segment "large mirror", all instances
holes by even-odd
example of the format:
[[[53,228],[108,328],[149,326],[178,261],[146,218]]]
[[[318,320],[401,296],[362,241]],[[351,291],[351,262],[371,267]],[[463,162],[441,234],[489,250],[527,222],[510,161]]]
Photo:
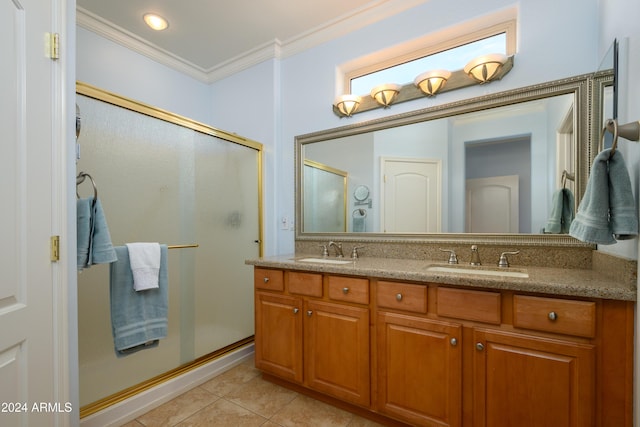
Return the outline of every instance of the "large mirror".
[[[432,241],[460,241],[477,239],[476,233],[482,233],[484,242],[577,245],[581,243],[565,234],[550,234],[547,225],[552,209],[553,194],[561,188],[568,188],[574,196],[576,209],[585,190],[590,164],[597,151],[599,128],[588,124],[601,122],[603,89],[613,81],[613,70],[599,72],[509,91],[296,137],[296,239],[418,239]],[[331,189],[332,197],[345,203],[308,205],[308,200],[321,200],[325,193],[321,186],[307,184],[309,174],[305,170],[311,162],[344,172],[347,178],[343,194],[336,194],[336,185]],[[316,217],[346,218],[343,228],[318,228]]]

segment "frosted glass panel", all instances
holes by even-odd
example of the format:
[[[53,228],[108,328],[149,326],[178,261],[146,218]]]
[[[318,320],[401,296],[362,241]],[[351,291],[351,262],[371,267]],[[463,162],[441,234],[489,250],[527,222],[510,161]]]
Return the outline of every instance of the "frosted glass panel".
[[[78,286],[80,383],[80,402],[83,406],[168,371],[209,353],[253,335],[253,281],[251,267],[244,265],[244,259],[258,257],[258,161],[259,151],[84,96],[77,95],[82,118],[82,130],[80,135],[81,157],[76,170],[86,172],[94,178],[114,245],[136,242],[156,242],[172,245],[197,243],[200,247],[168,250],[169,287],[169,333],[157,347],[119,358],[115,355],[111,330],[108,265],[95,265],[79,273]],[[94,192],[87,179],[78,189],[79,195],[85,198]]]

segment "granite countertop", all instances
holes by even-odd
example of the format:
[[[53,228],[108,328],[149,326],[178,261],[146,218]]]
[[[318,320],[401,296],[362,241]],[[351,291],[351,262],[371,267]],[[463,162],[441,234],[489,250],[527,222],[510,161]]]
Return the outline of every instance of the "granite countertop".
[[[512,265],[507,271],[526,271],[529,277],[503,277],[499,276],[461,273],[437,272],[429,269],[430,266],[448,266],[440,261],[395,259],[391,258],[371,258],[363,257],[355,261],[346,258],[340,259],[349,262],[345,264],[328,264],[299,261],[304,258],[319,258],[311,255],[294,254],[248,260],[246,264],[261,267],[324,273],[329,273],[407,281],[437,283],[470,287],[521,291],[566,296],[586,297],[619,300],[636,301],[636,288],[634,284],[618,282],[604,274],[593,270],[581,269],[567,269]],[[458,268],[474,268],[459,263]]]

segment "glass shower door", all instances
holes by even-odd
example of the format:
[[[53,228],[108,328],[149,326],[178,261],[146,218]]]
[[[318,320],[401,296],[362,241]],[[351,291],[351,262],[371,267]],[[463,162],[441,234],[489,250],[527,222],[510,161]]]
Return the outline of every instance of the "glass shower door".
[[[110,316],[109,265],[94,265],[78,274],[78,312],[80,383],[80,403],[83,407],[137,385],[253,335],[253,279],[251,267],[244,264],[245,259],[259,256],[260,143],[242,144],[222,138],[199,127],[183,126],[185,120],[172,122],[134,111],[136,104],[122,106],[100,99],[99,95],[76,96],[82,119],[82,130],[78,141],[81,147],[81,157],[77,165],[77,172],[84,171],[94,178],[114,246],[135,242],[157,242],[169,245],[197,244],[197,247],[171,249],[168,253],[169,291],[168,336],[160,341],[159,346],[118,358],[114,351]],[[78,189],[79,197],[93,195],[92,185],[82,183]]]

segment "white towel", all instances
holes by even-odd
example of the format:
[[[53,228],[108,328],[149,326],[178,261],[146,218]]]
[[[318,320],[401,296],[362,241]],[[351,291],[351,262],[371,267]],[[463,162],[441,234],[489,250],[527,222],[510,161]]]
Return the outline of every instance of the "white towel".
[[[130,263],[134,281],[134,291],[140,291],[159,287],[159,276],[161,253],[159,243],[128,243],[126,245],[128,250]]]

